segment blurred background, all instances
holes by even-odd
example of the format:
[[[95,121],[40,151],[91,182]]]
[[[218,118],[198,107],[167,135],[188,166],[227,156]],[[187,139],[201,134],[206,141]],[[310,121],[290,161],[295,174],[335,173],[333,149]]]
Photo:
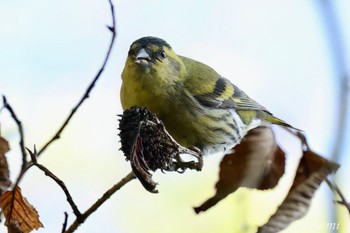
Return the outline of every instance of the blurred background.
[[[119,150],[118,125],[118,114],[122,113],[119,97],[121,82],[120,76],[131,42],[143,36],[153,35],[167,40],[178,54],[190,57],[208,64],[278,116],[296,127],[304,130],[313,149],[328,158],[335,160],[342,165],[334,178],[346,197],[350,200],[350,187],[348,179],[350,175],[350,123],[341,125],[343,143],[336,158],[331,158],[337,141],[340,109],[346,109],[348,102],[340,99],[341,90],[346,83],[340,81],[349,70],[350,38],[350,1],[304,0],[226,1],[183,0],[173,1],[151,0],[115,1],[117,25],[117,40],[106,69],[89,98],[78,111],[60,138],[38,160],[65,182],[81,211],[86,209],[109,188],[130,172],[130,167]],[[0,94],[5,95],[24,125],[26,146],[32,149],[35,144],[39,149],[51,138],[81,96],[101,65],[108,47],[111,35],[105,26],[111,24],[111,16],[107,0],[44,1],[40,0],[12,1],[0,0]],[[219,163],[222,156],[208,156],[202,172],[189,171],[184,174],[156,172],[154,179],[159,182],[159,194],[149,194],[138,181],[132,181],[115,194],[80,227],[77,232],[90,233],[100,232],[211,233],[254,232],[257,226],[264,224],[273,213],[288,191],[300,154],[298,141],[277,129],[278,139],[288,156],[287,171],[276,189],[264,192],[241,189],[211,209],[197,216],[191,207],[198,206],[214,193],[214,185],[217,180]],[[45,227],[37,232],[61,232],[65,210],[69,213],[68,224],[75,219],[62,191],[54,182],[34,167],[26,175],[21,184],[23,194],[38,211]],[[317,192],[307,216],[291,224],[284,232],[338,232],[326,229],[327,223],[338,223],[340,233],[350,232],[349,213],[341,206],[334,207],[334,196],[325,183]],[[17,128],[7,112],[0,113],[1,133],[11,144],[11,150],[8,154],[12,181],[17,177],[21,161]],[[0,232],[7,231],[1,225]]]

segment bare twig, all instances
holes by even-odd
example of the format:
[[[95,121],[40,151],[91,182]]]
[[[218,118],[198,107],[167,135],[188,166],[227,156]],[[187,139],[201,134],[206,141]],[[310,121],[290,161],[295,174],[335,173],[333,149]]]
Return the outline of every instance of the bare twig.
[[[342,201],[337,201],[337,203],[338,203],[345,206],[347,209],[350,215],[350,202],[348,202],[346,198],[340,189],[336,184],[337,183],[335,183],[331,181],[327,178],[326,181],[328,185],[334,192],[338,194],[341,200]]]
[[[87,211],[82,214],[81,220],[80,222],[77,218],[68,229],[63,233],[72,233],[95,211],[106,201],[117,191],[130,181],[136,178],[135,174],[131,171],[130,173],[103,194],[102,197],[97,200]]]
[[[69,192],[63,181],[61,180],[56,176],[48,169],[44,166],[40,164],[36,163],[37,164],[33,164],[45,173],[45,175],[46,175],[53,179],[61,188],[64,192],[66,196],[68,202],[73,210],[73,212],[77,218],[78,219],[82,218],[81,217],[81,214],[77,206],[74,202],[72,197]]]
[[[78,109],[82,104],[89,96],[96,83],[104,70],[105,67],[109,58],[115,41],[116,35],[116,26],[114,8],[113,3],[109,0],[110,8],[112,16],[112,26],[108,26],[108,29],[112,32],[112,36],[111,41],[104,60],[102,65],[93,80],[90,84],[86,90],[84,94],[78,103],[72,110],[62,125],[53,137],[39,150],[38,155],[39,156],[46,150],[49,145],[55,141],[59,139],[61,134],[68,124],[71,119]]]
[[[64,217],[65,215],[63,226],[62,227],[62,231],[60,232],[64,233],[66,231],[68,219],[68,215],[67,212],[64,212]]]
[[[25,169],[27,165],[27,156],[25,148],[24,135],[24,133],[21,121],[18,118],[16,114],[9,103],[8,102],[5,96],[3,96],[3,100],[4,108],[5,108],[9,111],[11,116],[16,123],[17,125],[20,136],[20,140],[19,144],[21,149],[22,155],[22,164],[21,171],[25,170]]]
[[[78,221],[79,219],[79,222],[82,216],[82,215],[69,192],[66,186],[62,180],[61,180],[56,176],[48,169],[44,166],[38,163],[37,162],[36,158],[37,156],[36,152],[34,149],[34,153],[27,148],[28,151],[32,159],[33,166],[35,166],[44,172],[46,176],[47,176],[54,180],[61,188],[65,194],[68,202],[70,205]]]

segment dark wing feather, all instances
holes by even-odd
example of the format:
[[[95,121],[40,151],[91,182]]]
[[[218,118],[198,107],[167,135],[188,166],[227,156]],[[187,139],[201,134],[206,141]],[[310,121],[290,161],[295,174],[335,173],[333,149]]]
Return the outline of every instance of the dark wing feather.
[[[206,107],[219,108],[230,108],[238,110],[258,110],[268,112],[268,110],[257,102],[252,99],[235,85],[228,80],[222,77],[218,78],[216,83],[226,83],[221,89],[216,88],[216,86],[212,92],[198,95],[194,95],[195,99],[201,104]]]

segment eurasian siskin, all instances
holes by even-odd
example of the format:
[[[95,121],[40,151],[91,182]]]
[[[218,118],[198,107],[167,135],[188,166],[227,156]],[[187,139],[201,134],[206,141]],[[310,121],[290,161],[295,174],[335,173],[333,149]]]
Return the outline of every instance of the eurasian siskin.
[[[121,100],[123,110],[136,106],[144,107],[156,114],[158,118],[162,120],[166,128],[176,141],[186,147],[197,147],[205,154],[220,152],[230,149],[240,142],[249,130],[258,126],[271,123],[291,127],[290,125],[275,117],[265,108],[251,98],[227,79],[218,74],[215,70],[204,64],[189,58],[177,55],[168,43],[162,39],[154,37],[144,37],[132,42],[122,75]]]

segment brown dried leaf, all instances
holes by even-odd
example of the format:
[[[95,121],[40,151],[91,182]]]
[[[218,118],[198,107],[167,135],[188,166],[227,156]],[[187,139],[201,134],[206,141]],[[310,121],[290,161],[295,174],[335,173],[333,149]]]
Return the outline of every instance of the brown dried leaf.
[[[28,233],[35,229],[36,230],[41,227],[43,227],[42,223],[40,222],[38,213],[32,205],[22,196],[20,187],[16,187],[13,191],[8,191],[4,193],[4,194],[0,196],[0,207],[2,210],[6,219],[5,225],[8,227],[8,232],[17,232]]]
[[[250,131],[245,137],[240,144],[235,147],[233,153],[225,155],[220,164],[220,169],[219,180],[216,185],[216,194],[201,205],[201,206],[194,208],[195,212],[198,213],[202,211],[205,211],[213,206],[230,194],[236,191],[240,187],[256,188],[257,189],[263,190],[272,188],[276,186],[280,178],[284,174],[285,162],[285,154],[282,150],[276,143],[274,135],[270,127],[259,127]]]
[[[329,174],[333,173],[339,168],[338,164],[329,161],[312,151],[308,149],[303,153],[303,157],[300,161],[291,189],[285,199],[279,207],[274,215],[272,215],[267,223],[258,229],[258,233],[273,233],[278,232],[286,228],[289,224],[305,215],[309,208],[312,199],[321,182],[325,180]]]
[[[3,191],[7,190],[7,189],[11,184],[9,176],[9,170],[7,160],[4,154],[10,150],[9,143],[2,137],[0,137],[0,195],[1,195]]]

